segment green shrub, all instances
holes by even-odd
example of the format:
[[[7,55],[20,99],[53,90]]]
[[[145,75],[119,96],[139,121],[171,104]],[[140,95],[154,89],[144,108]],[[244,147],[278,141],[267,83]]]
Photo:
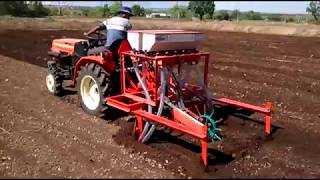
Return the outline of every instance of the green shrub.
[[[266,17],[268,18],[267,19],[270,21],[283,21],[283,17],[278,15],[270,15]]]
[[[263,20],[263,19],[260,13],[252,11],[250,11],[246,13],[242,13],[244,14],[241,16],[243,19],[250,20]]]
[[[231,18],[228,12],[224,11],[217,11],[216,13],[215,11],[213,18],[216,20],[221,20],[219,21],[224,20],[230,20]]]

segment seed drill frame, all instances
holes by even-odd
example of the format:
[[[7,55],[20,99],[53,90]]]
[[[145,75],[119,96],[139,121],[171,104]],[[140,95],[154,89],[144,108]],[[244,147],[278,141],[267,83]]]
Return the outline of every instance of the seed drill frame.
[[[184,51],[173,53],[167,52],[161,55],[150,55],[133,51],[121,52],[121,84],[122,94],[106,98],[107,104],[123,111],[133,114],[136,118],[134,131],[139,137],[140,143],[143,138],[143,133],[146,123],[151,123],[164,126],[193,137],[200,140],[202,151],[201,155],[204,165],[208,166],[207,153],[208,144],[209,140],[222,140],[218,135],[219,128],[217,128],[218,124],[205,113],[203,109],[199,111],[196,105],[201,106],[209,101],[213,103],[218,103],[259,113],[265,115],[265,133],[270,136],[271,120],[271,103],[267,102],[265,107],[261,107],[225,98],[205,98],[205,100],[191,100],[195,94],[204,94],[203,87],[198,86],[186,83],[184,88],[179,88],[173,77],[169,77],[167,85],[172,88],[181,93],[185,103],[183,109],[178,106],[178,100],[173,93],[169,93],[165,94],[165,103],[170,109],[171,116],[158,115],[147,110],[147,106],[151,106],[155,108],[159,107],[161,102],[158,91],[160,87],[160,83],[159,70],[176,65],[180,68],[181,63],[192,63],[197,64],[202,61],[204,63],[203,76],[205,87],[207,87],[208,79],[209,53],[194,51],[190,52]],[[142,91],[141,84],[136,84],[132,81],[132,77],[128,74],[125,65],[126,59],[130,59],[135,63],[147,67],[146,74],[149,78],[145,83],[145,87],[150,94],[150,99],[146,98],[144,91]]]

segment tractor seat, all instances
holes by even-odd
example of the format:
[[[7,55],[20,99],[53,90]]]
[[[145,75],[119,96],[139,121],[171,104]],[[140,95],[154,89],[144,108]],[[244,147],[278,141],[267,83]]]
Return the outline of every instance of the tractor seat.
[[[95,47],[88,50],[87,55],[98,55],[106,49],[106,48],[105,46],[97,46],[99,47]],[[107,49],[111,51],[113,54],[117,54],[117,52],[119,48],[122,41],[123,40],[117,40],[113,42],[110,47],[108,47]]]
[[[98,47],[92,48],[87,51],[87,54],[88,56],[93,55],[100,55],[100,53],[105,51],[107,49],[103,46]]]
[[[72,57],[73,61],[73,63],[74,65],[76,61],[77,62],[81,57],[88,55],[87,54],[86,44],[84,43],[79,43],[75,45],[74,54],[73,59]]]
[[[124,40],[120,39],[115,41],[114,41],[108,49],[113,53],[114,60],[117,62],[118,62],[118,57],[119,59],[118,55],[118,51],[122,41]]]

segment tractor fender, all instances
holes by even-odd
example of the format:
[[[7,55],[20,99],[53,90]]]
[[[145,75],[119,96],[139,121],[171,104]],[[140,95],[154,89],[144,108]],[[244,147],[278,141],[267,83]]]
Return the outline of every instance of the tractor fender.
[[[108,53],[103,56],[105,57],[99,56],[86,56],[79,59],[75,65],[74,70],[73,81],[73,85],[75,86],[77,82],[76,82],[78,75],[78,73],[81,67],[84,66],[89,63],[95,63],[103,67],[107,72],[112,73],[116,68],[116,62],[114,61],[112,52],[108,52]],[[122,40],[122,41],[117,52],[120,57],[123,52],[124,52],[133,50],[128,40]]]
[[[121,57],[121,55],[123,52],[127,52],[132,50],[132,48],[128,40],[122,40],[122,41],[117,52],[119,57]]]
[[[74,86],[75,86],[77,82],[78,73],[81,67],[84,66],[89,63],[94,63],[99,65],[103,67],[108,73],[112,73],[114,70],[115,72],[116,64],[113,59],[112,53],[110,52],[108,52],[108,53],[104,55],[104,57],[100,55],[101,56],[86,56],[79,59],[75,65],[74,69],[73,82]]]

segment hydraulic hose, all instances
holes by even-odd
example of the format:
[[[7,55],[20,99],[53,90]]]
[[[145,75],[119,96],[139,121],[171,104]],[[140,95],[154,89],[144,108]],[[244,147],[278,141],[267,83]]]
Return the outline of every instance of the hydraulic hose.
[[[166,82],[165,78],[167,75],[167,74],[166,70],[162,69],[160,71],[160,78],[161,82],[160,89],[160,102],[157,113],[157,116],[159,116],[163,113],[162,112],[164,105],[164,98],[165,94]],[[150,129],[145,135],[142,140],[142,143],[144,143],[148,141],[150,139],[154,132],[156,128],[156,125],[154,124],[153,123]]]
[[[185,84],[183,84],[178,81],[174,71],[172,67],[167,68],[169,69],[169,75],[171,75],[167,78],[171,78],[169,77],[171,76],[173,80],[177,87],[176,86],[176,90],[172,89],[174,88],[169,88],[174,94],[177,100],[178,106],[181,110],[185,110],[185,107],[183,97],[181,90],[184,85]]]
[[[140,140],[144,143],[149,140],[153,133],[156,127],[156,125],[152,123],[151,123],[152,125],[149,131],[148,131],[150,124],[147,120],[146,122],[143,131],[139,139]],[[165,76],[164,72],[163,71],[165,70],[160,70],[161,76],[161,81],[160,98],[160,104],[157,113],[157,115],[161,115],[163,109],[164,103],[164,89],[166,84],[163,80]],[[139,73],[136,62],[134,65],[134,70],[136,74],[137,78],[141,85],[146,97],[146,99],[151,100],[150,95],[147,89],[145,84],[142,79]],[[152,106],[150,105],[148,105],[148,112],[151,113],[152,113]]]
[[[160,82],[161,82],[159,91],[160,97],[160,102],[159,107],[157,113],[158,116],[161,115],[165,102],[164,103],[166,96],[165,98],[167,82],[169,81],[170,75],[174,76],[171,68],[170,67],[169,72],[165,69],[160,70]],[[179,108],[183,110],[184,110],[185,105],[184,104],[183,99],[180,95],[179,92],[173,90],[172,92],[174,93],[177,99],[178,105]],[[153,134],[156,128],[156,124],[155,126],[154,123],[146,135],[143,137],[142,142],[144,143],[150,139],[150,138]]]
[[[134,70],[138,80],[140,83],[144,92],[145,96],[147,100],[151,100],[150,94],[149,93],[145,85],[145,84],[141,78],[141,76],[140,75],[137,66],[138,68],[138,63],[134,63],[133,66],[134,66]],[[144,129],[140,137],[139,136],[139,140],[141,140],[142,136],[143,138],[146,133],[146,130],[149,126],[149,122],[146,122],[145,127],[144,125]],[[152,106],[148,104],[148,112],[152,113]]]

